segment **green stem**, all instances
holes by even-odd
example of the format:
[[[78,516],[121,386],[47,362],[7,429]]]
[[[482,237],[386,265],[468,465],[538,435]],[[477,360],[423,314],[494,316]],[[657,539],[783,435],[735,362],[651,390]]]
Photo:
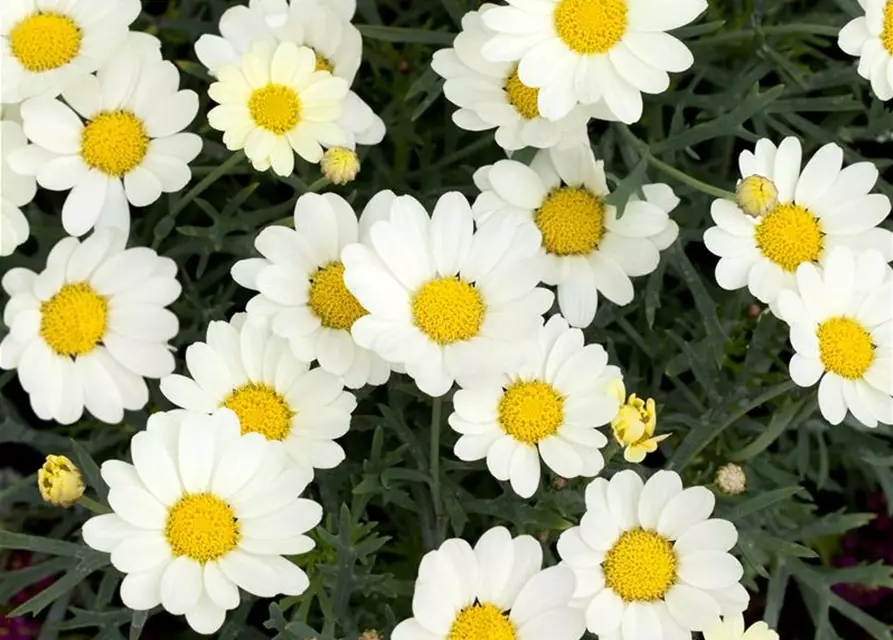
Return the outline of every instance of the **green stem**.
[[[306,192],[313,193],[317,193],[325,187],[331,184],[330,178],[323,176],[312,183],[307,187]]]
[[[431,430],[430,463],[431,485],[432,499],[435,517],[435,529],[438,535],[437,544],[441,542],[443,535],[441,531],[442,513],[442,503],[440,469],[440,446],[442,407],[443,400],[442,396],[433,399],[431,415]]]
[[[103,514],[107,514],[112,512],[110,508],[92,499],[83,494],[77,503],[94,513],[102,515]]]
[[[170,216],[175,216],[181,211],[193,200],[242,161],[245,157],[243,152],[239,151],[230,155],[230,157],[198,183],[179,200],[174,205],[171,209]]]
[[[619,125],[618,129],[622,135],[636,147],[651,166],[685,184],[706,194],[725,199],[734,200],[735,194],[701,181],[657,158],[651,154],[648,144],[641,140],[625,125]]]

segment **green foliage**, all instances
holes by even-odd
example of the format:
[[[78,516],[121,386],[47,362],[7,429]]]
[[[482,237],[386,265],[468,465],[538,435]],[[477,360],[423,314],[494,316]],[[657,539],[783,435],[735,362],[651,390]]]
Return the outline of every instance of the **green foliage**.
[[[717,513],[738,525],[746,585],[754,594],[754,614],[774,624],[793,616],[786,638],[848,639],[857,627],[874,640],[891,639],[890,627],[838,597],[830,588],[837,582],[893,587],[890,567],[875,565],[836,569],[829,564],[837,538],[871,520],[861,509],[864,493],[880,487],[893,510],[893,432],[888,426],[869,431],[852,422],[832,428],[816,412],[815,390],[800,390],[788,379],[785,325],[756,308],[747,292],[724,292],[714,284],[714,259],[700,243],[712,199],[735,187],[738,153],[761,137],[800,136],[807,154],[831,140],[844,147],[847,163],[871,159],[883,173],[877,189],[893,198],[891,144],[878,141],[893,128],[893,112],[877,100],[836,45],[837,31],[859,10],[854,0],[717,0],[700,21],[677,32],[696,53],[691,71],[675,75],[669,92],[646,98],[644,118],[634,126],[591,124],[592,143],[615,181],[613,200],[620,205],[648,181],[668,181],[684,200],[673,216],[681,227],[680,237],[654,273],[636,281],[636,300],[625,308],[603,303],[586,339],[603,343],[625,373],[627,388],[657,401],[660,433],[672,433],[645,465],[678,470],[686,484],[711,484],[718,467],[732,460],[746,467],[749,488],[743,496],[719,498]],[[304,596],[263,603],[246,596],[218,634],[222,639],[356,639],[367,627],[387,631],[410,613],[412,586],[420,557],[449,536],[473,539],[495,523],[541,538],[551,563],[558,534],[578,521],[583,511],[583,479],[563,483],[548,474],[534,499],[522,500],[487,474],[484,463],[460,463],[451,452],[456,436],[445,424],[451,400],[433,401],[396,375],[386,387],[362,391],[350,433],[342,439],[348,458],[337,469],[320,473],[309,491],[327,513],[316,535],[317,550],[299,559],[312,580]],[[143,0],[145,11],[137,26],[162,38],[165,57],[177,62],[186,85],[201,95],[200,113],[192,127],[206,141],[189,188],[135,212],[131,244],[148,246],[177,261],[183,294],[173,307],[182,326],[174,345],[180,349],[203,337],[208,322],[242,309],[249,295],[228,274],[235,260],[252,256],[255,233],[271,223],[288,224],[298,195],[331,188],[315,166],[302,165],[288,178],[254,172],[242,153],[230,154],[206,123],[208,78],[190,48],[200,34],[214,32],[227,0]],[[362,170],[357,181],[336,190],[359,209],[380,189],[413,194],[429,206],[443,192],[457,190],[473,199],[472,171],[503,156],[490,133],[464,132],[452,124],[441,81],[428,67],[433,51],[450,43],[471,0],[360,0],[357,21],[365,38],[364,64],[354,88],[385,120],[389,134],[380,146],[361,150]],[[15,506],[0,522],[0,549],[34,551],[34,565],[3,575],[0,603],[24,587],[51,576],[56,582],[12,612],[44,616],[43,640],[82,637],[136,640],[144,628],[163,638],[191,637],[182,621],[158,612],[133,613],[122,606],[116,595],[120,577],[106,557],[81,545],[78,530],[89,514],[81,506],[67,511],[41,505],[33,474],[0,490],[0,502]],[[149,411],[171,408],[153,383],[149,408],[127,414],[124,425],[105,425],[88,418],[69,428],[38,422],[11,372],[0,375],[0,445],[8,451],[68,454],[85,473],[89,495],[102,502],[106,493],[95,462],[124,456],[129,438],[144,425]],[[27,210],[34,238],[2,267],[25,266],[40,271],[49,248],[62,236],[59,194],[42,191]],[[611,444],[606,475],[628,466]],[[801,618],[800,598],[812,622]],[[837,626],[844,617],[856,626]]]

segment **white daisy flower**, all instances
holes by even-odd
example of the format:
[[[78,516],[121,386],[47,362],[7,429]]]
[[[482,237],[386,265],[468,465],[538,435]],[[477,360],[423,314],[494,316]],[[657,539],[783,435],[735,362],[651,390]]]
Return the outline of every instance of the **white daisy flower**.
[[[101,466],[102,479],[109,485],[108,501],[114,513],[93,517],[84,524],[82,532],[87,546],[111,554],[111,564],[125,575],[119,590],[123,603],[133,610],[144,611],[160,605],[171,614],[184,615],[193,631],[210,635],[222,626],[227,610],[235,609],[240,603],[239,588],[260,597],[302,594],[310,584],[305,572],[285,557],[306,553],[314,547],[313,539],[303,534],[319,524],[323,509],[314,501],[298,497],[310,481],[310,476],[288,465],[283,451],[256,434],[240,435],[238,421],[231,411],[221,410],[208,417],[181,411],[152,414],[145,430],[134,435],[130,447],[133,464],[111,459]]]
[[[745,630],[745,624],[743,616],[739,614],[727,616],[723,619],[717,618],[715,622],[704,631],[704,640],[779,640],[779,634],[768,627],[768,623],[761,621],[756,623]]]
[[[797,269],[795,289],[779,294],[778,304],[781,316],[790,326],[790,340],[796,352],[790,363],[791,378],[801,387],[813,386],[820,380],[818,395],[820,412],[831,424],[839,424],[849,410],[858,421],[868,427],[876,427],[878,422],[893,424],[893,292],[893,271],[876,251],[855,252],[842,246],[829,253],[824,270],[806,262]]]
[[[426,554],[420,563],[412,605],[414,617],[402,622],[394,629],[391,640],[579,640],[586,630],[582,612],[570,605],[575,583],[573,572],[560,566],[542,569],[542,547],[533,537],[524,534],[513,539],[505,527],[493,527],[484,533],[473,548],[463,539],[448,539],[437,549]]]
[[[261,292],[247,304],[248,315],[271,322],[273,332],[287,340],[295,357],[306,362],[318,361],[321,368],[341,377],[349,388],[358,388],[368,384],[383,384],[389,377],[390,367],[380,356],[356,344],[350,332],[355,321],[368,313],[344,285],[341,251],[344,246],[359,241],[359,226],[352,207],[340,196],[330,193],[321,195],[308,193],[297,199],[294,216],[294,229],[282,226],[271,226],[259,233],[254,244],[263,257],[239,261],[232,268],[233,278],[244,287]],[[378,218],[386,217],[395,195],[389,191],[382,191],[371,200],[364,213],[375,211]]]
[[[587,144],[566,149],[552,149],[539,152],[529,166],[514,160],[505,160],[480,168],[474,175],[475,184],[481,191],[473,206],[475,220],[484,222],[495,212],[508,212],[534,221],[542,235],[541,253],[547,266],[542,281],[557,286],[560,311],[572,326],[587,327],[595,318],[599,293],[620,306],[633,301],[634,291],[630,277],[648,274],[658,266],[661,250],[666,249],[678,237],[678,226],[668,215],[680,201],[666,184],[643,185],[644,201],[632,196],[622,214],[604,202],[608,192],[602,161],[597,161]]]
[[[660,94],[670,86],[668,72],[685,71],[693,64],[693,56],[684,44],[665,32],[685,25],[696,19],[707,7],[706,0],[680,0],[669,5],[659,0],[509,0],[509,6],[502,6],[483,14],[484,24],[496,34],[487,41],[482,51],[484,58],[496,62],[519,61],[518,76],[526,86],[539,88],[538,104],[540,113],[552,120],[561,119],[579,103],[594,104],[602,100],[618,119],[626,123],[637,122],[642,115],[643,105],[641,93]]]
[[[221,67],[228,64],[239,65],[242,56],[254,43],[261,42],[274,47],[283,41],[311,48],[316,58],[315,70],[328,72],[352,85],[358,72],[362,57],[362,37],[359,31],[351,22],[356,2],[303,0],[250,0],[249,6],[239,5],[229,8],[222,14],[219,24],[220,36],[205,34],[195,44],[196,55],[214,77],[218,77]],[[348,91],[343,102],[343,112],[336,121],[348,133],[347,147],[353,149],[356,144],[373,145],[381,141],[385,133],[385,125],[369,106],[353,91]]]
[[[788,137],[777,147],[767,139],[758,140],[754,152],[745,151],[738,157],[742,186],[760,185],[767,199],[766,206],[754,216],[752,203],[742,199],[748,214],[735,202],[721,199],[713,202],[710,212],[716,225],[704,232],[704,242],[709,250],[720,257],[715,273],[717,282],[724,289],[735,290],[746,286],[753,295],[776,311],[776,297],[781,290],[793,288],[797,269],[803,263],[824,263],[828,251],[837,246],[847,246],[857,250],[875,249],[881,252],[887,261],[893,260],[893,232],[877,226],[889,214],[891,205],[886,195],[869,193],[877,180],[878,170],[871,162],[861,162],[842,169],[843,153],[841,147],[831,143],[820,148],[801,171],[801,144],[797,138]]]
[[[172,372],[175,364],[167,342],[177,334],[179,324],[176,315],[164,308],[176,300],[181,291],[174,262],[145,247],[125,249],[125,236],[116,229],[103,229],[82,241],[70,236],[58,242],[48,254],[45,269],[39,274],[23,268],[10,269],[2,278],[2,287],[9,296],[2,319],[10,331],[0,344],[0,368],[16,369],[21,386],[29,394],[31,406],[39,418],[70,424],[81,418],[84,409],[103,422],[116,423],[123,419],[123,410],[138,410],[148,403],[148,391],[143,378],[160,378]]]
[[[453,115],[453,120],[458,127],[471,131],[478,131],[496,128],[495,139],[500,146],[509,151],[517,150],[528,146],[540,148],[578,144],[587,139],[587,122],[591,116],[606,120],[617,120],[601,101],[593,106],[576,106],[565,116],[553,122],[543,117],[538,108],[538,89],[526,86],[518,77],[518,64],[509,62],[489,62],[481,54],[484,44],[494,33],[483,24],[481,16],[488,11],[495,9],[495,5],[485,3],[479,10],[466,13],[462,20],[462,30],[455,39],[453,47],[435,52],[432,62],[432,69],[445,79],[444,96],[460,108]]]
[[[853,56],[859,57],[857,71],[859,75],[870,82],[873,91],[880,100],[885,101],[893,99],[893,3],[889,0],[859,0],[859,4],[865,13],[847,23],[839,33],[838,44],[843,51]]]
[[[371,223],[367,243],[347,245],[342,252],[345,284],[368,313],[353,324],[352,334],[358,344],[374,351],[387,361],[404,367],[422,391],[434,397],[445,394],[455,381],[477,373],[506,370],[517,357],[517,341],[533,336],[554,299],[552,293],[536,286],[542,277],[542,262],[536,257],[541,238],[535,226],[517,216],[500,216],[474,231],[471,210],[465,197],[455,191],[441,196],[430,217],[420,203],[408,195],[394,198],[389,218]]]
[[[18,103],[32,96],[43,95],[54,97],[67,87],[82,81],[118,52],[128,37],[128,27],[137,17],[141,9],[140,0],[110,0],[98,3],[87,0],[5,0],[0,7],[0,89],[5,103]]]
[[[180,133],[194,118],[198,109],[198,96],[192,90],[179,90],[179,73],[172,63],[161,60],[159,52],[148,47],[133,46],[122,52],[93,75],[87,76],[65,90],[62,95],[68,105],[57,99],[32,98],[22,104],[23,129],[33,145],[12,155],[11,164],[17,172],[35,176],[41,187],[52,190],[71,190],[62,208],[62,225],[69,235],[81,236],[94,227],[113,226],[129,233],[131,205],[142,207],[155,202],[162,194],[180,191],[192,179],[188,163],[198,155],[202,146],[201,138],[193,133]]]
[[[27,143],[19,118],[15,118],[9,107],[0,106],[2,110],[2,120],[0,120],[0,256],[7,256],[28,239],[30,232],[30,226],[21,208],[34,198],[36,191],[36,182],[33,176],[22,175],[13,171],[9,164],[8,158],[13,151],[25,147]]]
[[[564,563],[574,570],[577,580],[575,599],[585,610],[588,629],[602,640],[637,640],[641,638],[661,638],[665,640],[691,640],[691,632],[707,629],[719,615],[735,615],[746,609],[750,597],[739,582],[743,573],[742,565],[728,552],[737,542],[737,530],[730,521],[710,518],[715,502],[714,495],[705,487],[683,488],[679,475],[671,471],[657,471],[646,483],[631,469],[614,474],[610,481],[598,477],[586,489],[586,512],[579,525],[564,532],[558,541],[558,551]]]
[[[187,348],[185,358],[190,377],[174,374],[161,380],[161,392],[174,404],[191,411],[210,413],[221,407],[231,409],[238,416],[243,434],[258,433],[269,440],[281,442],[294,466],[302,468],[312,477],[314,468],[328,469],[336,467],[345,457],[344,451],[334,440],[348,431],[356,400],[351,393],[345,392],[340,378],[320,368],[311,369],[309,364],[296,358],[289,349],[286,341],[272,334],[268,326],[259,322],[246,321],[246,314],[236,314],[230,322],[214,321],[208,325],[206,342],[196,342]]]
[[[502,481],[510,480],[512,489],[523,498],[530,498],[538,488],[540,477],[540,459],[558,475],[567,478],[596,476],[605,465],[600,450],[609,440],[595,428],[612,422],[621,403],[610,394],[610,385],[622,377],[618,367],[607,365],[608,357],[603,347],[596,344],[585,345],[582,330],[570,328],[562,317],[554,314],[529,344],[520,346],[525,358],[518,366],[502,374],[482,378],[456,392],[453,398],[454,411],[449,417],[449,425],[461,435],[454,448],[455,455],[464,462],[486,458],[491,475]]]
[[[240,65],[226,64],[220,67],[217,74],[218,80],[209,87],[209,96],[220,104],[208,113],[210,127],[224,132],[223,140],[229,150],[243,149],[256,170],[264,171],[271,167],[278,175],[287,176],[294,172],[295,152],[310,163],[317,163],[323,158],[323,147],[348,145],[348,134],[337,122],[343,111],[344,99],[348,89],[347,83],[325,71],[315,71],[315,57],[311,49],[290,43],[282,43],[274,47],[266,42],[257,42],[242,56]]]

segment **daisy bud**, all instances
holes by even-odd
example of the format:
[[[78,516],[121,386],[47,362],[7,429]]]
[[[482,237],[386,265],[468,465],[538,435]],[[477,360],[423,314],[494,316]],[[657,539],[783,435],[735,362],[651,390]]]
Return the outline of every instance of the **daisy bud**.
[[[377,630],[371,629],[366,631],[360,636],[360,640],[381,640],[381,636]]]
[[[38,472],[38,486],[41,496],[45,502],[57,506],[68,508],[78,501],[84,492],[85,486],[80,471],[67,457],[59,455],[48,455],[44,464]]]
[[[776,186],[771,180],[759,175],[751,175],[740,181],[736,189],[736,201],[741,210],[755,218],[764,215],[774,208],[778,201],[778,194]]]
[[[360,169],[360,163],[357,155],[353,150],[340,147],[334,147],[327,150],[324,154],[320,163],[321,169],[324,175],[333,183],[338,185],[342,185],[354,180]]]
[[[743,493],[746,489],[746,473],[742,467],[731,462],[719,468],[716,474],[715,481],[718,488],[724,493],[731,495],[737,495]]]
[[[622,381],[618,379],[612,382],[610,392],[621,404],[618,413],[611,423],[616,441],[625,448],[623,457],[629,462],[638,463],[642,462],[647,454],[655,451],[659,442],[665,439],[668,435],[653,437],[656,425],[656,407],[653,399],[642,400],[632,393],[626,400],[625,389]]]

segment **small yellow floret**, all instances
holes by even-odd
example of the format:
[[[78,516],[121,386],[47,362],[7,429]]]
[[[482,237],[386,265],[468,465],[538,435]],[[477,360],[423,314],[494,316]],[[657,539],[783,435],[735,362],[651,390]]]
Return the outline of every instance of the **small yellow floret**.
[[[663,441],[669,434],[654,437],[656,425],[656,407],[653,399],[642,400],[633,393],[626,400],[624,384],[619,379],[614,381],[611,387],[611,393],[621,404],[617,415],[612,421],[613,433],[616,441],[624,447],[624,457],[628,462],[639,463],[643,461],[647,454],[655,451],[659,442]]]

